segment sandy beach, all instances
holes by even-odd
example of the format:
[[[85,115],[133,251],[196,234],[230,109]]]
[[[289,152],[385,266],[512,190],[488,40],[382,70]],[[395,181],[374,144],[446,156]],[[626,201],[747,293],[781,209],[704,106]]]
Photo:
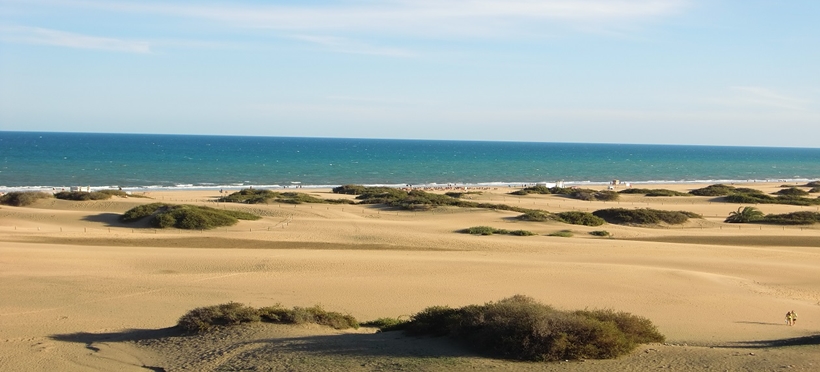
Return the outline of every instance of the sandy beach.
[[[705,216],[680,226],[634,227],[609,224],[595,228],[552,222],[517,221],[518,212],[447,207],[425,212],[400,211],[371,205],[289,204],[250,205],[215,203],[220,191],[181,191],[149,192],[145,196],[81,202],[47,199],[27,207],[0,206],[0,371],[53,371],[362,370],[639,371],[665,369],[680,371],[818,370],[820,360],[820,226],[785,226],[723,223],[724,218],[741,205],[718,202],[709,197],[650,197],[623,194],[619,202],[587,202],[554,195],[509,196],[510,188],[498,188],[467,196],[476,201],[500,203],[555,212],[623,207],[693,211]],[[650,318],[667,338],[666,344],[644,345],[631,355],[614,360],[549,363],[524,363],[483,358],[445,340],[410,337],[363,328],[349,332],[314,326],[250,325],[221,330],[212,334],[182,337],[170,329],[183,314],[192,308],[235,301],[259,307],[280,303],[287,307],[319,305],[363,320],[410,315],[432,305],[460,306],[498,300],[517,294],[527,295],[560,309],[609,308]],[[161,230],[119,223],[118,216],[133,206],[157,201],[250,211],[264,218],[210,231]],[[534,231],[538,236],[470,236],[456,231],[478,225]],[[817,208],[761,204],[763,213],[784,213]],[[354,198],[324,189],[292,189],[323,198]],[[674,184],[651,187],[686,191],[706,185]],[[781,183],[756,183],[742,186],[775,192]],[[785,326],[784,315],[792,309],[800,316],[796,326]],[[573,230],[573,238],[545,236],[563,229]],[[612,238],[591,237],[589,230],[609,230]]]

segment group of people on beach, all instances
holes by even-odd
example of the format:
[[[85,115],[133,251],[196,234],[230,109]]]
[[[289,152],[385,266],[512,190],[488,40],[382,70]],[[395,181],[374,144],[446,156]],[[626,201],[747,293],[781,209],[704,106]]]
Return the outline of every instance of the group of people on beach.
[[[797,319],[797,315],[795,311],[794,310],[790,310],[792,311],[787,312],[786,317],[786,324],[790,326],[796,325],[795,324]]]

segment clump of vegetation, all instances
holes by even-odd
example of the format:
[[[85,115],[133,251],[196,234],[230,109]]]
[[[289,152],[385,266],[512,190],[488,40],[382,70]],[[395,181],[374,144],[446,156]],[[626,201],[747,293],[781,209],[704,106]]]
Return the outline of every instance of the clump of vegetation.
[[[454,198],[458,199],[464,196],[465,195],[479,195],[483,193],[480,191],[466,191],[464,192],[446,192],[445,195]]]
[[[518,295],[497,302],[454,308],[440,306],[430,307],[412,316],[411,320],[396,327],[411,335],[426,336],[444,336],[460,341],[481,353],[493,357],[532,361],[546,361],[614,358],[631,352],[638,344],[664,341],[664,337],[649,320],[627,313],[608,310],[578,311],[560,311],[540,303],[529,297]]]
[[[816,181],[813,181],[809,182],[804,186],[807,187],[820,187],[820,180]]]
[[[784,214],[771,214],[767,215],[757,222],[785,225],[811,225],[820,222],[820,213],[816,212],[801,211],[799,212],[795,212]]]
[[[562,230],[560,231],[548,234],[548,236],[561,237],[571,237],[574,235],[572,231],[570,230]]]
[[[619,195],[617,192],[608,190],[599,191],[584,189],[579,189],[569,194],[570,197],[581,200],[588,201],[616,201],[619,199]]]
[[[26,206],[30,205],[34,203],[38,200],[50,198],[52,197],[52,195],[44,192],[8,192],[0,197],[0,204],[4,205],[15,206],[19,207],[22,206]]]
[[[516,218],[525,221],[538,222],[542,222],[556,219],[553,215],[547,212],[539,210],[532,210],[526,212]]]
[[[810,193],[806,191],[799,188],[793,187],[788,187],[790,188],[785,188],[777,191],[777,192],[773,193],[777,195],[792,196],[806,196]]]
[[[135,207],[125,212],[120,218],[122,222],[134,222],[150,216],[150,225],[157,228],[175,227],[181,229],[204,230],[233,225],[240,220],[256,220],[262,218],[256,215],[245,212],[216,209],[204,206],[184,205],[174,205],[162,203],[152,203]]]
[[[361,323],[360,325],[364,327],[370,327],[377,328],[383,332],[400,330],[404,328],[406,323],[409,322],[409,319],[401,320],[403,319],[395,318],[384,317],[378,319]]]
[[[355,202],[345,199],[324,199],[315,197],[305,193],[293,192],[276,192],[266,189],[249,189],[241,190],[217,199],[220,202],[228,202],[254,204],[277,203],[297,204],[310,203],[348,204],[352,204]]]
[[[621,224],[648,225],[653,225],[661,223],[672,224],[670,225],[686,223],[690,218],[703,218],[699,214],[686,211],[670,211],[650,209],[634,209],[613,208],[595,211],[592,214],[601,218],[610,223]]]
[[[588,212],[572,211],[567,211],[565,212],[561,212],[556,215],[560,221],[567,223],[576,225],[595,226],[599,226],[604,224],[605,220],[592,214]]]
[[[674,196],[691,196],[691,194],[665,189],[656,189],[634,188],[629,188],[618,192],[621,194],[643,194],[649,197]]]
[[[729,217],[723,222],[732,223],[745,223],[757,221],[764,219],[764,213],[757,208],[748,206],[749,207],[739,207],[737,211],[730,212]]]
[[[811,193],[816,193],[820,192],[820,186],[816,187],[814,187],[809,190],[808,192]]]
[[[553,193],[550,188],[542,185],[535,185],[537,186],[528,187],[509,193],[515,195],[541,194],[551,194]]]
[[[689,193],[693,195],[700,196],[725,196],[735,192],[736,188],[732,186],[721,184],[715,184],[703,188],[692,190]]]
[[[725,201],[732,203],[755,204],[774,204],[797,205],[801,206],[820,205],[820,197],[815,199],[797,196],[785,195],[781,195],[774,197],[761,193],[757,194],[737,193],[724,197]]]
[[[608,237],[612,235],[607,231],[605,230],[597,230],[589,232],[590,235],[604,237]]]
[[[113,196],[124,197],[129,197],[124,191],[118,190],[108,189],[106,190],[102,190],[89,192],[79,191],[62,191],[54,194],[54,198],[65,200],[79,201],[96,200],[105,200],[109,199]]]
[[[186,332],[195,333],[205,332],[220,326],[231,326],[245,323],[264,322],[283,324],[300,324],[311,323],[328,326],[338,329],[359,328],[358,322],[354,317],[336,312],[329,312],[317,306],[307,308],[297,307],[286,309],[278,305],[258,309],[235,302],[225,304],[196,308],[183,315],[178,321],[177,326]]]
[[[461,232],[474,235],[484,235],[503,234],[519,236],[532,236],[537,234],[530,231],[524,230],[513,230],[499,229],[487,226],[475,226],[462,230]]]

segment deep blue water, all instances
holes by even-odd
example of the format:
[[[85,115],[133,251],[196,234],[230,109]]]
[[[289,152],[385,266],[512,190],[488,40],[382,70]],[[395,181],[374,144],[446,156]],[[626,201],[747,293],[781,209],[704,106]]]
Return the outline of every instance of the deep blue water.
[[[307,187],[349,184],[419,185],[424,184],[497,184],[565,181],[570,182],[606,182],[615,179],[631,182],[701,182],[767,180],[807,180],[820,178],[820,148],[783,148],[504,142],[307,138],[170,135],[62,133],[39,132],[0,132],[0,188],[87,186],[97,187],[120,186],[126,189],[153,188],[215,188],[253,185],[263,187],[291,185],[297,182]]]

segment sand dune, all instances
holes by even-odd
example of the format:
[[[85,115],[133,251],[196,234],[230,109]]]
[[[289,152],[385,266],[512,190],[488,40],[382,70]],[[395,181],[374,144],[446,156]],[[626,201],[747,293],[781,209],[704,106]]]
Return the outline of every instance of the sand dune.
[[[148,193],[149,199],[128,198],[94,202],[42,201],[30,207],[0,207],[0,330],[0,370],[216,370],[225,366],[279,370],[646,370],[662,368],[688,370],[772,370],[790,366],[795,370],[815,370],[820,362],[820,228],[723,224],[722,220],[738,206],[703,197],[648,197],[627,194],[618,202],[586,202],[549,195],[510,196],[501,188],[471,198],[553,211],[592,210],[620,206],[694,211],[705,217],[680,227],[581,226],[517,221],[515,212],[446,208],[430,212],[406,212],[373,206],[329,205],[236,205],[211,202],[214,191]],[[394,333],[374,334],[365,328],[351,334],[318,327],[255,325],[194,337],[181,337],[169,329],[183,313],[195,307],[235,301],[261,307],[278,303],[287,306],[323,305],[326,309],[350,313],[361,320],[408,315],[432,305],[460,306],[500,299],[522,293],[562,309],[611,308],[649,317],[668,338],[668,345],[649,345],[622,359],[551,364],[507,362],[482,358],[442,340],[409,338]],[[156,201],[199,204],[257,212],[264,218],[210,231],[159,230],[119,223],[117,216],[134,205]],[[469,236],[455,231],[477,225],[534,231],[540,236]],[[765,213],[785,213],[810,207],[759,206]],[[783,315],[793,308],[800,316],[797,326],[784,326]],[[543,236],[562,229],[572,229],[576,236],[569,238]],[[586,233],[603,228],[615,238],[595,238]],[[326,190],[301,190],[318,196],[340,198]],[[778,185],[756,184],[750,186],[774,192]],[[693,185],[671,185],[658,187],[686,189]]]

